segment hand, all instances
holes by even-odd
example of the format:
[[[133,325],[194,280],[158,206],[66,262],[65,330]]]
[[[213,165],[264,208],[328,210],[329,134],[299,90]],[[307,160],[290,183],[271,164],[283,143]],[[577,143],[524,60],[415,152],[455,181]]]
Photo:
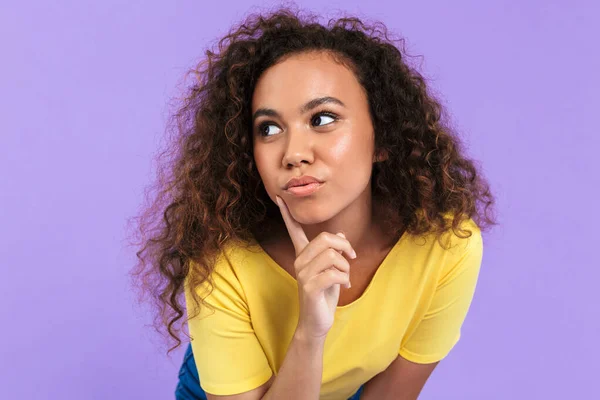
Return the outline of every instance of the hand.
[[[297,330],[310,339],[321,339],[325,337],[333,324],[335,311],[338,303],[341,283],[350,288],[350,265],[341,252],[345,253],[351,258],[357,258],[354,250],[342,232],[336,234],[322,232],[310,242],[300,224],[293,219],[283,199],[277,196],[276,200],[295,249],[296,257],[294,265],[298,285],[299,305],[299,318]]]

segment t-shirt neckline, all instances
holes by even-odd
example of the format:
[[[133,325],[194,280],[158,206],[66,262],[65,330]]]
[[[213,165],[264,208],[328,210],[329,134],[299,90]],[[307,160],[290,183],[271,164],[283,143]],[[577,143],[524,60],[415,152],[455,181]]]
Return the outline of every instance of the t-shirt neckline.
[[[391,260],[399,248],[404,239],[408,235],[405,230],[397,241],[386,255],[378,267],[377,270],[368,285],[359,298],[348,304],[336,307],[337,310],[343,310],[352,307],[363,299],[367,295],[371,288],[383,273],[381,271],[389,264],[391,264]],[[293,277],[268,254],[256,240],[254,240],[254,246],[259,249],[259,254],[278,271],[278,273],[285,275],[286,279],[291,282],[297,287],[298,281]]]

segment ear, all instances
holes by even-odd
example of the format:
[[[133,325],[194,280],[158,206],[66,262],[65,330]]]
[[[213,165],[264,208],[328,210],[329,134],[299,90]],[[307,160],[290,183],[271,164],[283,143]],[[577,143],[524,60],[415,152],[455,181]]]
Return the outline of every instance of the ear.
[[[375,156],[374,155],[373,162],[380,162],[388,159],[389,154],[388,154],[387,150],[383,149],[385,150],[380,150]]]

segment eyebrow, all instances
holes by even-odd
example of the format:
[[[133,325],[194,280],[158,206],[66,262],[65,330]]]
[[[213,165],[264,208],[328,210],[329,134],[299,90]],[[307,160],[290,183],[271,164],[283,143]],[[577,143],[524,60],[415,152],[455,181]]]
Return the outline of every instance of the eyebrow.
[[[302,114],[323,104],[330,103],[338,104],[343,107],[346,107],[344,103],[340,100],[334,97],[328,96],[313,99],[301,106],[299,110]],[[252,121],[256,120],[259,116],[263,116],[280,117],[279,113],[275,110],[270,108],[260,108],[255,111],[252,117]]]

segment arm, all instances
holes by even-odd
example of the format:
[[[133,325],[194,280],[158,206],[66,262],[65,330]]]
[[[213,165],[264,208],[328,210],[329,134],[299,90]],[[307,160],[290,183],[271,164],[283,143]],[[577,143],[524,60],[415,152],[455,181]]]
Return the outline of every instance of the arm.
[[[318,400],[320,392],[323,366],[323,355],[325,339],[313,340],[308,339],[296,331],[285,357],[279,372],[270,389],[262,399],[265,400],[286,399],[293,400]]]
[[[186,280],[185,292],[188,315],[188,325],[194,357],[200,383],[209,400],[272,400],[287,399],[318,400],[322,383],[323,356],[326,337],[316,338],[307,336],[303,330],[297,326],[288,346],[284,359],[276,375],[255,332],[255,328],[251,319],[247,298],[229,257],[220,257],[211,274],[214,285],[209,285],[206,281],[192,289]],[[204,299],[204,305],[200,307],[191,297],[192,290],[196,291],[198,297]]]
[[[445,357],[458,341],[460,337],[460,331],[473,297],[479,273],[483,251],[483,244],[480,232],[478,230],[470,239],[460,241],[467,246],[458,259],[444,267],[428,310],[415,329],[403,343],[396,359],[382,372],[371,379],[365,385],[361,400],[393,400],[413,400],[417,398],[429,377],[441,359]]]
[[[388,368],[374,377],[366,383],[361,396],[361,400],[416,400],[427,380],[439,362],[424,364],[417,364],[398,356],[388,367]]]

